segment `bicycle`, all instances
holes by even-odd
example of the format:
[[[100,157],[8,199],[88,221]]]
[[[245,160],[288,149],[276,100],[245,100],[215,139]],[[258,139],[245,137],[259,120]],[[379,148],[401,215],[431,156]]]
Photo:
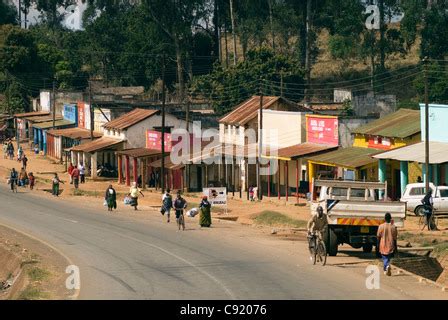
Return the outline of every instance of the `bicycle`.
[[[310,257],[313,264],[314,265],[318,262],[322,264],[322,266],[325,266],[327,257],[327,252],[325,244],[322,240],[317,234],[316,232],[312,232],[308,237],[309,245]]]
[[[428,222],[427,215],[425,214],[420,216],[419,215],[419,220],[418,225],[420,230],[422,231],[428,226]],[[432,213],[429,218],[430,228],[432,230],[437,230],[437,224],[438,220],[436,216]],[[425,210],[427,210],[426,208]]]

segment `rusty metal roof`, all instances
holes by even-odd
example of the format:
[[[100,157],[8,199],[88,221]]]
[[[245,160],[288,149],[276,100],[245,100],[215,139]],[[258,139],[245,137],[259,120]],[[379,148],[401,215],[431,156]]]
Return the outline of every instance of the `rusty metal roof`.
[[[33,127],[46,130],[46,129],[50,129],[53,128],[53,121],[46,121],[48,122],[37,123],[33,125]],[[74,123],[70,121],[66,120],[56,120],[55,123],[55,127],[62,127],[72,125],[74,125]]]
[[[36,111],[35,112],[31,112],[15,114],[14,117],[19,118],[29,117],[36,116],[43,116],[51,114],[49,113],[51,112]]]
[[[66,129],[62,129],[50,130],[46,133],[55,136],[61,136],[66,137],[72,139],[90,139],[91,137],[91,131],[86,129],[80,128],[70,128]],[[102,137],[102,134],[98,132],[93,132],[93,134],[94,138],[98,138]]]
[[[105,124],[104,127],[106,129],[116,129],[121,130],[126,129],[158,113],[160,111],[156,110],[144,109],[137,108]]]
[[[339,148],[337,147],[339,146],[320,144],[306,142],[308,143],[304,143],[295,145],[283,148],[277,150],[277,156],[272,158],[286,158],[290,160],[293,158],[298,157],[315,154],[325,151]],[[272,157],[268,152],[267,157]]]
[[[260,96],[253,96],[253,97],[245,101],[236,107],[236,108],[218,121],[222,123],[230,125],[236,125],[240,126],[245,124],[256,117],[258,113],[260,106]],[[311,111],[308,109],[300,106],[284,98],[276,96],[263,96],[263,109],[268,109],[275,103],[280,100],[298,111]]]
[[[351,147],[347,148],[343,148],[307,158],[308,161],[321,163],[327,165],[347,168],[350,169],[355,169],[372,163],[376,163],[377,159],[372,158],[372,155],[379,153],[377,149],[364,148],[356,147]]]
[[[175,170],[183,168],[186,165],[182,164],[174,164],[172,161],[170,156],[166,156],[165,159],[164,167],[167,169],[171,170]],[[149,164],[149,166],[150,166],[154,168],[160,168],[162,164],[162,159],[159,159]]]
[[[420,123],[420,110],[400,109],[395,112],[365,125],[352,130],[352,133],[370,135],[386,137],[405,138],[421,132]]]
[[[37,123],[52,121],[53,120],[53,116],[51,115],[43,115],[39,116],[34,116],[24,117],[24,119],[30,122]],[[62,120],[63,118],[63,117],[59,115],[55,115],[55,120]]]
[[[123,140],[119,140],[110,138],[102,137],[102,138],[76,146],[68,150],[75,151],[79,151],[91,153],[94,152],[109,148],[109,147],[113,147],[119,144],[124,142]]]
[[[122,155],[129,156],[134,158],[138,158],[154,156],[162,154],[160,150],[149,149],[147,148],[134,148],[132,149],[128,149],[120,151],[117,152],[118,155]]]

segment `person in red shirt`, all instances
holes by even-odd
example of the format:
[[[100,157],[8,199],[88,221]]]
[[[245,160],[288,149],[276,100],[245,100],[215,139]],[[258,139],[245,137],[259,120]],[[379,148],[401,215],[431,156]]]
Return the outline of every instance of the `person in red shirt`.
[[[72,171],[71,175],[75,189],[77,189],[79,185],[80,172],[78,168],[76,167],[74,167]]]
[[[395,225],[393,225],[391,215],[390,213],[385,213],[385,223],[381,224],[378,229],[377,236],[378,241],[379,245],[379,251],[381,254],[383,261],[384,273],[388,276],[392,275],[391,274],[390,260],[394,253],[397,247],[397,229]]]
[[[67,171],[69,175],[70,179],[70,184],[73,184],[72,172],[73,172],[74,167],[72,163],[70,163],[70,164]]]

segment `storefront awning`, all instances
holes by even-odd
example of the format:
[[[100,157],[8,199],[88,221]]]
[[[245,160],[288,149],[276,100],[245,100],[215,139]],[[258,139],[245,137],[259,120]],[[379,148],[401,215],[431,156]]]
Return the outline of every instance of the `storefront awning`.
[[[352,147],[344,148],[322,154],[307,158],[311,162],[330,166],[347,168],[348,169],[354,169],[377,162],[377,159],[372,158],[372,155],[377,154],[379,150],[368,148]]]
[[[419,143],[395,149],[389,151],[374,155],[373,157],[377,159],[388,159],[400,161],[405,161],[414,162],[425,163],[425,142],[421,142]],[[429,143],[429,160],[430,164],[439,164],[448,162],[448,143],[431,141]]]
[[[311,143],[307,142],[308,143],[303,143],[279,149],[275,152],[267,153],[262,155],[263,158],[272,159],[276,159],[288,161],[292,160],[293,158],[297,158],[305,156],[311,156],[317,154],[321,152],[332,150],[338,148],[338,146],[334,146],[322,144]]]
[[[63,129],[51,130],[47,131],[47,134],[50,134],[54,136],[61,136],[72,139],[77,140],[86,139],[90,139],[91,137],[91,131],[86,129],[80,128],[66,128],[68,129]],[[94,138],[98,138],[102,137],[102,134],[98,132],[93,132],[93,136]]]
[[[54,128],[53,127],[53,121],[49,121],[47,122],[46,122],[35,124],[32,126],[35,128],[45,130]],[[54,122],[54,127],[61,127],[68,126],[76,124],[72,122],[67,120],[58,120]]]
[[[118,150],[117,155],[121,155],[128,156],[134,158],[141,158],[154,156],[161,155],[162,152],[160,150],[156,150],[144,148],[132,148],[134,149],[130,149],[119,151]]]
[[[184,165],[186,164],[174,164],[172,161],[170,156],[166,156],[164,165],[165,169],[174,170],[180,169],[186,166]],[[149,164],[150,167],[157,168],[161,168],[162,164],[162,159],[157,160]]]
[[[36,116],[45,116],[50,114],[49,112],[39,111],[35,111],[33,112],[22,113],[16,114],[13,116],[16,118],[22,118]]]
[[[124,141],[125,140],[120,140],[109,138],[102,137],[102,138],[89,142],[76,146],[68,150],[73,151],[77,151],[90,153],[99,151],[110,148],[114,148],[123,143]]]

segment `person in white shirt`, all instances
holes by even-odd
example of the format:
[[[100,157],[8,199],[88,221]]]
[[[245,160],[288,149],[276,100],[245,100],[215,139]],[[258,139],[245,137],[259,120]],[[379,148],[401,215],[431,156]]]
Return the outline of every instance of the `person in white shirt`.
[[[82,161],[79,166],[80,178],[80,182],[81,184],[85,183],[85,167]]]

